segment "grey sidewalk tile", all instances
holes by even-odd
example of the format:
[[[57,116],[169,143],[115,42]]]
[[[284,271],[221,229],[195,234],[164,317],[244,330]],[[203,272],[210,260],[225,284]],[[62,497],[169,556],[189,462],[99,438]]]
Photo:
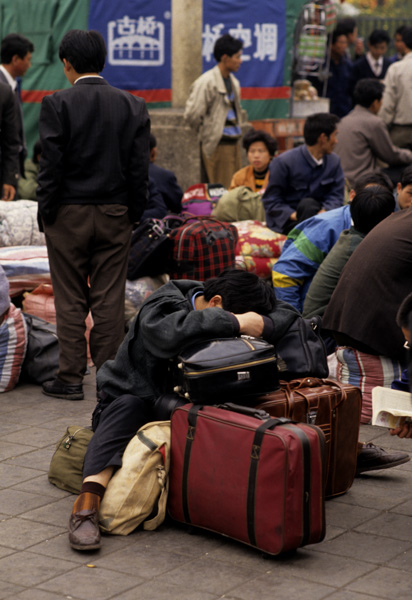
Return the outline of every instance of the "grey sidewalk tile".
[[[402,540],[409,542],[411,541],[412,529],[412,517],[390,513],[390,512],[380,515],[376,518],[356,528],[359,531],[378,535],[390,538]]]
[[[370,485],[366,485],[363,480],[361,484],[359,479],[355,479],[354,484],[347,494],[339,496],[339,501],[346,504],[350,504],[367,508],[370,507],[381,510],[388,510],[400,504],[410,496],[408,488],[402,485],[380,487],[378,495],[376,492],[376,487],[372,481]]]
[[[49,504],[54,501],[50,497],[38,495],[39,494],[32,494],[8,488],[9,489],[0,490],[0,502],[1,510],[7,515],[18,515],[42,506]]]
[[[107,600],[137,586],[144,581],[139,575],[138,568],[135,576],[133,577],[107,569],[91,568],[84,565],[78,567],[73,571],[59,576],[37,587],[53,592],[71,596],[83,600]],[[88,564],[94,564],[92,561]]]
[[[4,463],[0,463],[0,490],[34,478],[42,474],[42,471],[39,470],[21,467],[16,464],[10,463],[7,464],[3,462]]]
[[[35,544],[55,536],[63,532],[62,528],[43,524],[34,523],[34,522],[18,518],[12,518],[0,523],[0,538],[3,546],[13,548],[19,550],[24,550]]]
[[[19,490],[50,497],[59,499],[65,497],[70,497],[74,500],[76,496],[64,490],[62,490],[49,482],[48,477],[46,473],[42,473],[41,475],[33,479],[16,484],[11,489]]]
[[[12,421],[19,423],[24,423],[31,426],[41,426],[43,423],[52,422],[61,415],[62,411],[57,409],[53,411],[49,409],[40,408],[36,406],[35,410],[27,410],[27,407],[22,408],[8,413],[8,418]]]
[[[271,564],[271,559],[268,560],[260,551],[239,542],[227,539],[221,547],[212,552],[208,553],[210,559],[227,563],[229,565],[233,565],[237,567],[244,567],[255,570],[258,573],[266,573]]]
[[[22,423],[16,423],[6,418],[2,413],[0,419],[0,435],[4,437],[5,436],[11,433],[27,429],[26,425]]]
[[[207,557],[203,557],[186,564],[158,577],[157,582],[166,584],[179,585],[188,589],[194,589],[211,593],[212,594],[225,594],[234,588],[245,584],[248,580],[256,578],[259,572],[249,568],[235,566],[220,562]]]
[[[64,435],[66,430],[68,426],[73,425],[77,425],[83,427],[87,427],[91,425],[91,416],[92,410],[90,410],[90,414],[87,415],[87,417],[81,416],[60,416],[56,418],[52,421],[47,422],[43,422],[41,425],[42,428],[49,429],[58,433],[57,439],[60,439]]]
[[[331,587],[312,583],[304,580],[284,577],[278,578],[275,584],[273,575],[277,572],[273,569],[265,575],[262,575],[252,581],[248,582],[240,587],[233,590],[225,595],[225,600],[292,600],[320,600],[328,597],[333,590]]]
[[[47,557],[37,555],[31,552],[25,551],[4,558],[0,560],[0,579],[16,585],[27,586],[35,586],[47,581],[63,573],[66,573],[76,568],[77,564],[55,557]]]
[[[411,517],[412,517],[412,500],[409,500],[391,509],[391,512],[398,514],[407,515]],[[411,535],[411,540],[412,538],[412,533]]]
[[[411,589],[410,574],[396,569],[382,568],[364,576],[349,585],[349,589],[363,593],[373,595],[390,600],[410,600],[411,596]]]
[[[206,531],[197,530],[192,534],[188,534],[188,528],[182,527],[172,522],[167,522],[155,531],[145,531],[140,529],[136,531],[128,537],[154,550],[178,553],[194,558],[198,558],[222,546],[227,539],[222,536]]]
[[[43,590],[36,588],[31,587],[13,597],[13,600],[68,600],[68,595],[63,595],[47,592]]]
[[[184,586],[179,586],[162,583],[160,583],[156,580],[149,582],[122,594],[116,596],[116,600],[188,600],[217,600],[222,597],[199,590],[195,588],[189,589]],[[225,594],[224,598],[226,600],[227,596]]]
[[[19,516],[23,519],[27,519],[37,523],[43,523],[56,526],[62,528],[66,527],[67,525],[72,508],[73,500],[71,497],[67,497],[59,499],[51,499],[46,496],[46,501],[39,508],[33,507],[33,509],[27,508],[29,509]]]
[[[379,511],[371,508],[367,508],[354,505],[350,505],[342,502],[337,498],[326,503],[326,524],[347,529],[353,528],[375,517],[379,514]]]
[[[45,448],[37,449],[19,456],[15,458],[6,460],[4,464],[10,464],[13,459],[13,464],[25,467],[34,467],[42,470],[48,472],[51,459],[53,454],[55,450],[55,445],[52,445]]]
[[[8,556],[16,552],[16,550],[15,549],[7,548],[3,546],[0,546],[0,559],[6,556]]]
[[[24,445],[15,443],[0,441],[0,461],[2,461],[19,456],[20,455],[25,454],[34,450],[36,450],[35,446]]]
[[[360,594],[356,592],[352,592],[348,590],[341,590],[327,597],[327,600],[384,600],[384,597],[375,595],[372,596],[368,594],[369,595]]]
[[[2,600],[8,598],[15,598],[18,593],[22,590],[25,589],[18,585],[17,585],[1,580],[1,572],[0,574],[0,600]]]
[[[406,571],[410,574],[411,573],[412,557],[412,538],[411,540],[411,544],[409,549],[390,561],[389,561],[387,566]]]
[[[140,543],[134,543],[126,548],[102,558],[97,558],[93,561],[99,568],[116,570],[117,572],[124,573],[132,576],[137,573],[146,579],[156,578],[163,574],[188,563],[191,559],[186,556],[168,551],[153,550]]]
[[[375,569],[374,565],[350,558],[338,556],[314,551],[314,545],[310,550],[304,549],[300,549],[292,556],[279,557],[274,560],[274,566],[271,572],[272,585],[275,586],[277,581],[283,578],[291,578],[338,588],[340,588],[355,580],[359,577]]]
[[[42,448],[46,446],[50,446],[52,444],[57,444],[59,437],[58,433],[53,433],[48,429],[44,429],[40,427],[30,427],[30,428],[7,434],[2,437],[2,441],[25,445],[37,448]]]
[[[81,564],[92,562],[100,558],[111,555],[119,550],[123,550],[128,547],[130,541],[128,537],[118,536],[103,536],[102,548],[98,551],[87,553],[75,551],[70,546],[68,540],[68,530],[50,539],[44,541],[30,548],[30,551],[49,556],[56,556]]]
[[[314,546],[313,549],[318,551],[337,555],[350,557],[358,560],[380,565],[385,563],[409,548],[411,544],[408,542],[385,538],[373,535],[351,531],[345,533],[335,540]]]
[[[382,489],[392,487],[396,489],[401,489],[404,484],[410,477],[410,472],[407,467],[410,464],[408,463],[387,469],[384,469],[363,473],[355,478],[356,484],[360,486],[372,486],[376,489]]]

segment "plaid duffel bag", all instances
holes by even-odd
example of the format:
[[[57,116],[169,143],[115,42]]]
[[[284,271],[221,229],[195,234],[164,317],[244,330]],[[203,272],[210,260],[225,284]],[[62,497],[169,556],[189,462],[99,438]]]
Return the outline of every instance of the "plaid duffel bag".
[[[171,279],[190,279],[203,281],[216,276],[226,268],[233,268],[235,264],[236,247],[238,238],[237,229],[232,225],[211,217],[200,216],[198,217],[188,217],[181,226],[170,231],[171,249],[171,258],[168,271]]]

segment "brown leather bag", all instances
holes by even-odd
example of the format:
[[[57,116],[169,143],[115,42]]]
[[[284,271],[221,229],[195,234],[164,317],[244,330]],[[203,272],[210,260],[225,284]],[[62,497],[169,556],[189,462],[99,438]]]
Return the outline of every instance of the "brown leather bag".
[[[343,494],[351,487],[355,475],[358,447],[358,439],[360,423],[361,395],[359,388],[349,384],[342,384],[334,380],[306,377],[288,382],[282,381],[280,390],[261,396],[256,407],[264,410],[274,417],[287,417],[295,421],[312,424],[321,428],[325,435],[326,443],[326,453],[327,475],[325,497],[329,498]]]

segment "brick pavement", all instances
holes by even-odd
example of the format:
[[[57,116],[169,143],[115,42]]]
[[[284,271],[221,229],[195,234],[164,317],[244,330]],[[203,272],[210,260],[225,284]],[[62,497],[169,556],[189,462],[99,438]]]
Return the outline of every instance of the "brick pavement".
[[[107,600],[115,598],[119,600],[215,600],[222,597],[228,600],[316,600],[325,599],[338,600],[409,599],[411,595],[410,577],[412,566],[412,462],[393,469],[357,478],[349,493],[326,503],[327,537],[323,543],[301,549],[291,556],[264,560],[258,551],[205,531],[192,536],[183,528],[168,521],[156,532],[138,531],[126,537],[104,536],[102,551],[85,555],[71,550],[68,544],[66,527],[74,496],[52,486],[47,479],[48,466],[57,441],[63,434],[67,425],[88,425],[95,400],[94,378],[94,373],[86,378],[86,399],[80,403],[49,398],[41,394],[39,386],[21,385],[0,398],[0,599],[27,600]],[[387,447],[412,452],[412,440],[392,439],[384,429],[362,426],[360,438]]]

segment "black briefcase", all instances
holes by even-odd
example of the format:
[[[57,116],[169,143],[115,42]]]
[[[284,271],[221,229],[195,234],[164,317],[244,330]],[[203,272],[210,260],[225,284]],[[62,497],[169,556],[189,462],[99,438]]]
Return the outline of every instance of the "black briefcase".
[[[262,339],[245,336],[233,338],[224,338],[205,341],[185,348],[178,357],[176,391],[195,404],[214,404],[224,401],[232,400],[238,402],[253,403],[253,397],[279,389],[278,373],[275,350],[273,346]]]

